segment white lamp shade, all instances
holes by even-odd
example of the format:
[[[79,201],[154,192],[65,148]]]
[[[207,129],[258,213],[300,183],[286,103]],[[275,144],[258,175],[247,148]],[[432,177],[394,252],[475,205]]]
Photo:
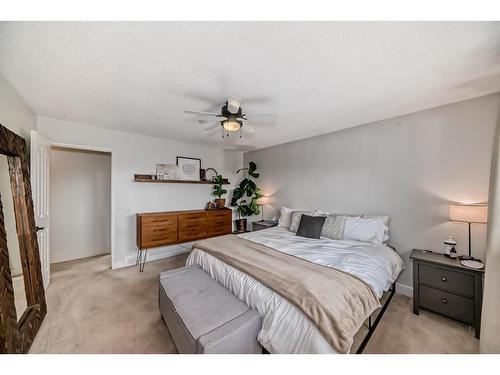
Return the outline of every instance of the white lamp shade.
[[[265,205],[269,204],[269,198],[268,196],[264,196],[262,197],[257,199],[256,203],[258,204],[256,205]]]
[[[458,221],[472,223],[487,223],[488,206],[484,204],[449,204],[449,219],[452,221]]]

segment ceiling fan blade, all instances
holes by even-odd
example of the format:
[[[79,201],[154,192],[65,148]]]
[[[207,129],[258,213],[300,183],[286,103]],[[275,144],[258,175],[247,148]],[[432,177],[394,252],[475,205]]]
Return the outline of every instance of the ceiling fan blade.
[[[228,110],[230,113],[237,114],[239,109],[241,105],[241,98],[234,96],[229,96],[228,99]]]
[[[221,116],[220,113],[209,112],[201,111],[191,111],[187,110],[183,112],[187,114],[192,114],[208,116]]]
[[[253,127],[269,127],[276,126],[276,122],[272,121],[262,121],[246,120],[248,121],[244,121],[245,126],[251,125],[249,126]]]
[[[255,131],[255,129],[251,126],[247,124],[249,123],[247,123],[243,125],[241,129],[249,134],[253,134]]]
[[[220,122],[217,122],[204,129],[206,131],[211,131],[216,129],[220,127],[221,126]]]
[[[277,119],[277,114],[275,113],[255,113],[253,114],[245,114],[245,118],[246,118],[250,121],[264,121],[269,122],[276,121]]]
[[[247,145],[242,145],[238,144],[236,145],[224,148],[224,150],[229,151],[251,151],[256,149],[256,147],[255,146]]]

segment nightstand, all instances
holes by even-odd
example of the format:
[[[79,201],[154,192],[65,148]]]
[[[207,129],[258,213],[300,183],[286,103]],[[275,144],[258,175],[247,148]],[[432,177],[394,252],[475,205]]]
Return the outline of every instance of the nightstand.
[[[447,257],[442,254],[413,249],[410,256],[413,261],[413,311],[417,316],[421,307],[473,326],[475,330],[475,337],[479,339],[480,335],[481,315],[483,292],[483,284],[484,268],[480,270],[473,269],[462,266],[459,260]]]
[[[269,223],[261,220],[262,221],[256,221],[252,222],[252,231],[256,231],[266,229],[277,226],[277,222],[273,223]]]

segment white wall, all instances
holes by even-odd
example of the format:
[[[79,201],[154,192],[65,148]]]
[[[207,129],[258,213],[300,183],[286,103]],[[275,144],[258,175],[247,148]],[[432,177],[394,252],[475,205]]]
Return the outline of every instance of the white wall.
[[[412,282],[411,264],[408,257],[412,248],[428,248],[441,252],[443,240],[450,234],[457,238],[459,254],[467,251],[467,229],[466,224],[448,222],[448,201],[479,202],[487,201],[494,132],[500,106],[500,95],[497,94],[440,107],[300,141],[246,153],[244,161],[253,160],[258,164],[261,173],[260,184],[263,188],[264,193],[272,195],[273,207],[266,207],[266,218],[276,214],[281,205],[301,209],[319,208],[339,212],[387,214],[391,216],[390,241],[398,250],[407,267],[398,281],[409,287]],[[473,229],[472,239],[474,255],[485,259],[485,225],[475,225]],[[407,288],[402,288],[407,292],[412,292]]]
[[[29,141],[30,131],[36,129],[36,117],[34,113],[19,95],[13,86],[0,74],[0,124]]]
[[[136,226],[135,213],[142,212],[193,209],[203,208],[208,200],[213,199],[211,185],[138,183],[133,181],[133,174],[138,173],[154,173],[156,163],[175,163],[177,155],[202,158],[202,168],[214,167],[232,182],[229,191],[239,181],[234,171],[242,166],[243,156],[241,152],[225,151],[221,147],[208,147],[95,127],[44,117],[38,117],[38,131],[49,141],[67,144],[90,146],[112,150],[112,188],[114,211],[114,228],[113,233],[114,249],[112,263],[115,268],[135,263],[136,245]],[[150,259],[179,252],[179,246],[172,246],[151,250]]]
[[[29,141],[30,131],[36,129],[36,116],[30,108],[19,95],[12,85],[0,74],[0,124]],[[2,194],[2,202],[4,206],[4,212],[9,250],[11,250],[11,245],[18,254],[19,248],[17,236],[13,206],[13,202],[11,194],[5,196]],[[10,178],[8,172],[7,158],[2,159],[2,171],[0,179],[2,186],[2,192],[10,192]],[[19,269],[20,265],[19,254],[12,259],[18,259],[13,267]]]
[[[484,285],[480,348],[480,353],[487,353],[496,354],[500,353],[500,321],[498,318],[500,314],[500,302],[498,289],[500,284],[500,118],[499,120],[496,133],[491,172],[490,196],[488,222],[488,244],[486,258]]]
[[[50,169],[50,215],[51,235],[50,239],[51,263],[59,262],[110,253],[111,243],[111,154],[107,153],[58,148],[53,148],[51,152]]]

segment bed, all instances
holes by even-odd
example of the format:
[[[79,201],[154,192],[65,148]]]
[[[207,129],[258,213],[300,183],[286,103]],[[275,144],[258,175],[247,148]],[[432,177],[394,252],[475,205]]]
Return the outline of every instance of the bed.
[[[315,324],[298,307],[247,274],[199,248],[195,244],[187,260],[187,265],[198,264],[215,280],[261,314],[263,319],[262,328],[258,336],[259,343],[270,353],[337,353]],[[379,299],[383,297],[384,293],[390,290],[403,268],[403,261],[393,249],[386,245],[356,241],[332,240],[327,238],[311,239],[297,236],[285,228],[275,227],[273,228],[237,235],[244,239],[302,259],[314,263],[347,273],[361,280],[372,288],[373,292]]]

